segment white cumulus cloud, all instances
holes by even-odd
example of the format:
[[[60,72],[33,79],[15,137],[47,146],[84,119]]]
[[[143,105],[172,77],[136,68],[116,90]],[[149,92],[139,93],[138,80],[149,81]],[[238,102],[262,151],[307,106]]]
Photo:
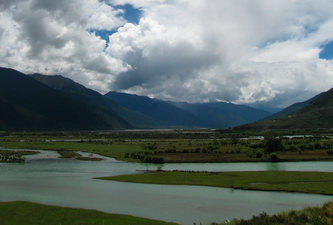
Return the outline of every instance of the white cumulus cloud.
[[[37,72],[49,74],[62,74],[102,93],[112,90],[139,94],[166,100],[196,102],[219,101],[229,101],[242,104],[260,103],[272,107],[285,107],[297,101],[303,101],[333,86],[332,60],[322,59],[319,56],[324,46],[333,40],[333,0],[297,0],[293,1],[283,0],[223,0],[110,0],[106,1],[92,0],[51,1],[41,0],[2,0],[0,4],[0,66],[11,67],[28,73]],[[124,9],[115,6],[129,4],[141,11],[141,18],[137,24],[128,23],[124,15]],[[108,40],[103,40],[97,32],[112,31]]]

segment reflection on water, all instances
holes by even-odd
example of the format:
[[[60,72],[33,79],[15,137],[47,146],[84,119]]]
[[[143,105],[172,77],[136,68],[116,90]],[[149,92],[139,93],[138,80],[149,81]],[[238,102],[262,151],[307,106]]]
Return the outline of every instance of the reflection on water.
[[[266,169],[264,170],[270,171],[268,170],[272,171],[270,170],[279,171],[285,171],[286,169],[286,165],[283,163],[268,163],[264,166],[266,166]]]
[[[225,188],[190,186],[153,185],[126,183],[92,179],[93,177],[139,173],[137,170],[156,169],[159,165],[138,163],[125,163],[110,159],[98,162],[80,161],[64,159],[57,159],[57,153],[48,151],[41,151],[41,154],[27,157],[28,164],[16,164],[4,163],[0,164],[0,201],[23,200],[65,206],[95,209],[107,212],[127,214],[161,220],[177,222],[183,224],[220,222],[226,219],[239,218],[248,218],[263,211],[271,214],[292,209],[299,209],[307,206],[318,205],[331,200],[332,196],[271,192],[234,190]],[[162,169],[169,170],[230,171],[283,170],[298,170],[333,171],[333,162],[302,162],[298,163],[215,163],[193,164],[164,164]]]

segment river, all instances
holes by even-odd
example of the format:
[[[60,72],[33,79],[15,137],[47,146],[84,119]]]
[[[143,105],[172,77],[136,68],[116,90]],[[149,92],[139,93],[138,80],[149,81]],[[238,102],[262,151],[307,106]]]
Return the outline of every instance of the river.
[[[155,185],[126,183],[93,179],[95,177],[127,174],[140,173],[136,170],[156,169],[158,165],[150,164],[120,162],[110,158],[98,162],[58,159],[58,153],[50,151],[42,151],[37,155],[27,156],[27,163],[0,163],[0,201],[10,201],[21,200],[53,205],[92,209],[113,213],[127,214],[154,219],[185,224],[209,224],[213,222],[221,222],[226,219],[239,218],[249,218],[264,211],[271,214],[294,209],[300,209],[307,206],[317,206],[331,200],[333,196],[292,193],[237,190],[225,188],[190,186]],[[164,164],[162,168],[168,170],[227,171],[255,171],[274,170],[297,171],[326,171],[333,172],[333,162],[299,162],[293,163],[206,163],[184,164]],[[79,153],[85,156],[88,153]]]

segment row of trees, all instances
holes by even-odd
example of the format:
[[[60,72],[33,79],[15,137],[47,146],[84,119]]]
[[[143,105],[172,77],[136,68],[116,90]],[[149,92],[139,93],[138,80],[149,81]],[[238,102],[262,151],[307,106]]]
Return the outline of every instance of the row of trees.
[[[125,153],[125,158],[128,158],[139,159],[143,162],[150,163],[164,163],[164,159],[163,157],[151,156],[150,157],[149,152],[140,152],[134,153],[134,152],[130,154],[129,153]]]
[[[309,150],[313,150],[318,149],[316,150],[325,149],[332,149],[332,143],[328,141],[323,143],[322,144],[318,142],[311,144],[300,144],[297,148],[296,146],[292,144],[287,147],[284,146],[282,142],[282,138],[280,137],[268,136],[270,137],[265,137],[264,142],[253,145],[249,147],[264,147],[266,153],[276,152],[285,151],[295,151],[302,150],[300,151]]]

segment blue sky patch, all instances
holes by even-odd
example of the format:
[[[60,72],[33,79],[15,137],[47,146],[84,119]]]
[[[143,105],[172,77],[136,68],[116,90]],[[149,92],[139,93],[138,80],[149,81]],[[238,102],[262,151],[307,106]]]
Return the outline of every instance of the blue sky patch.
[[[117,16],[122,17],[129,23],[138,24],[140,19],[141,19],[142,13],[143,12],[139,9],[132,7],[134,6],[130,4],[127,4],[123,5],[112,5],[113,8],[118,9],[123,9],[125,13],[121,13]],[[111,30],[102,30],[92,29],[86,30],[90,33],[94,33],[95,31],[96,36],[100,36],[103,40],[105,40],[108,45],[109,41],[109,36],[110,36],[115,33],[116,33],[118,28],[117,28],[110,31]]]
[[[98,36],[99,36],[108,43],[109,43],[109,36],[117,32],[117,29],[114,29],[110,31],[109,30],[105,30],[89,29],[88,32],[90,33],[94,33],[95,31],[95,35]]]
[[[332,41],[327,44],[320,47],[324,49],[320,52],[319,57],[322,59],[330,60],[333,59],[333,41]]]
[[[112,6],[116,9],[123,9],[124,11],[124,13],[122,14],[120,14],[127,22],[135,24],[138,24],[140,19],[142,16],[142,11],[139,9],[132,7],[134,6],[130,4],[126,4],[124,5],[114,5]]]

